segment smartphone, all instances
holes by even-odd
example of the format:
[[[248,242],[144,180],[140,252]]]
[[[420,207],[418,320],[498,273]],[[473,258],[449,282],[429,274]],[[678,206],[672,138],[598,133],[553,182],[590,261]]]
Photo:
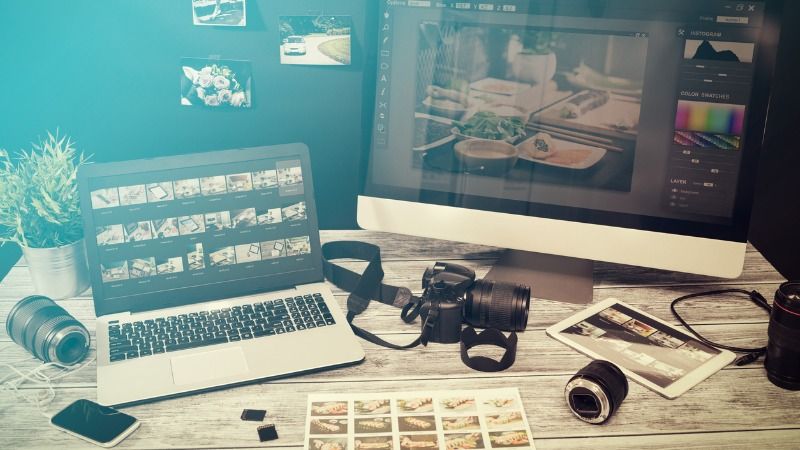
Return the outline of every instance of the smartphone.
[[[97,445],[108,448],[115,446],[138,429],[140,423],[136,418],[109,407],[103,406],[89,400],[81,399],[71,404],[51,418],[51,424],[62,431]]]

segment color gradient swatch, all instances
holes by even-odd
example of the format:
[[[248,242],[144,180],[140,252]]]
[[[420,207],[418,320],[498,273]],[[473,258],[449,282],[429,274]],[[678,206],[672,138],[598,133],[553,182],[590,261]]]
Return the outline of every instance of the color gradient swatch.
[[[686,101],[680,100],[678,104],[675,126],[676,130],[683,130],[740,136],[743,134],[745,111],[745,105],[720,104],[704,102]]]

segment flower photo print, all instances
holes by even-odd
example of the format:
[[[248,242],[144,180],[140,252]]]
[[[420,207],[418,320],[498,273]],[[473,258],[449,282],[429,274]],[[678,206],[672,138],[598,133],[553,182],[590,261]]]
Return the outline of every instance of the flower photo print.
[[[216,60],[197,58],[182,58],[181,63],[182,68],[181,79],[181,104],[185,106],[197,106],[213,108],[251,108],[251,100],[252,68],[250,61]]]

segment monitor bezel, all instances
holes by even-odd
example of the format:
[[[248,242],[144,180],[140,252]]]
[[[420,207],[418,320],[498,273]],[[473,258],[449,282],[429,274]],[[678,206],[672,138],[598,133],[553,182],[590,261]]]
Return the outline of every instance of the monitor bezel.
[[[124,298],[106,298],[103,294],[103,284],[99,270],[91,269],[99,267],[98,246],[92,238],[95,228],[90,197],[90,179],[193,167],[209,166],[288,157],[299,159],[304,176],[303,180],[312,254],[321,255],[321,245],[308,146],[300,143],[227,150],[129,161],[89,164],[79,167],[78,183],[88,264],[96,316],[127,312],[140,312],[244,296],[289,288],[304,284],[323,281],[322,257],[309,258],[308,270],[242,280],[233,280],[221,283],[188,287],[166,292],[146,293]]]
[[[754,75],[750,108],[742,151],[741,169],[732,216],[728,225],[705,222],[597,210],[444,192],[431,190],[403,188],[376,183],[371,180],[370,161],[372,151],[375,104],[377,96],[377,80],[379,19],[388,5],[382,3],[374,15],[375,21],[367,53],[364,83],[364,120],[365,136],[361,170],[361,196],[381,199],[405,201],[460,208],[582,223],[742,243],[746,242],[755,194],[757,167],[764,137],[781,25],[780,16],[783,6],[783,0],[765,0],[764,19],[754,58]]]

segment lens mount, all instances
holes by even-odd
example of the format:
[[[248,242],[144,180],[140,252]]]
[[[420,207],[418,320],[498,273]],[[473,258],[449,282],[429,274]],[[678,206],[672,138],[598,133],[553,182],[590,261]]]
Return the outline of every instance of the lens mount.
[[[593,424],[599,424],[604,422],[610,417],[613,412],[611,403],[608,396],[603,388],[595,382],[584,378],[575,378],[569,382],[565,388],[565,397],[570,409],[577,418],[586,422]],[[581,405],[581,396],[589,397],[596,402],[597,409],[591,410]]]

